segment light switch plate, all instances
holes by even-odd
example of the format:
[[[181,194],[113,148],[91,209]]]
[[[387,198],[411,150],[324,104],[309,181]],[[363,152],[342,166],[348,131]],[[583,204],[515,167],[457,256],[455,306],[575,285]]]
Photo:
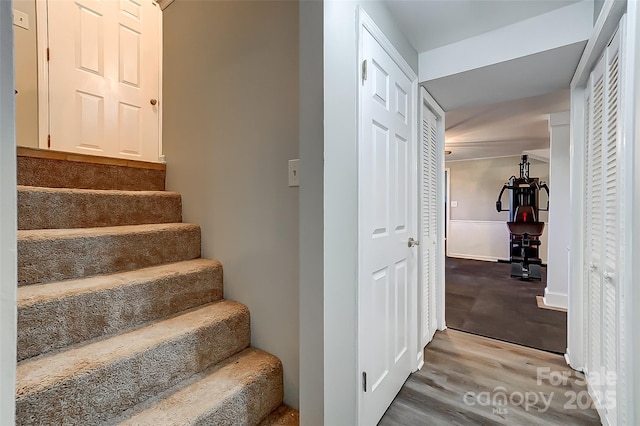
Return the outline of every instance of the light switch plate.
[[[17,26],[28,30],[29,28],[29,17],[27,14],[20,11],[14,9],[13,12],[13,24]]]
[[[288,161],[288,183],[289,187],[300,187],[299,178],[299,159],[293,159]]]
[[[451,207],[454,208],[458,207],[458,202],[456,201],[451,201]]]

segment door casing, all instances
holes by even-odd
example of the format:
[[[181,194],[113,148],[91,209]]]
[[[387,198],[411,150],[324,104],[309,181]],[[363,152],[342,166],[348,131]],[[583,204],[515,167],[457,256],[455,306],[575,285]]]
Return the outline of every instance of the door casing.
[[[38,146],[42,149],[49,149],[48,142],[50,124],[49,101],[49,64],[47,59],[48,39],[48,18],[47,5],[49,0],[35,0],[36,4],[37,63],[38,97]],[[158,162],[167,162],[163,153],[162,135],[163,105],[162,107],[163,94],[163,65],[163,9],[158,6],[159,10],[158,17],[159,21],[158,26],[159,31],[158,38],[159,59],[158,62],[158,76],[159,82],[158,93],[159,97],[158,112]]]

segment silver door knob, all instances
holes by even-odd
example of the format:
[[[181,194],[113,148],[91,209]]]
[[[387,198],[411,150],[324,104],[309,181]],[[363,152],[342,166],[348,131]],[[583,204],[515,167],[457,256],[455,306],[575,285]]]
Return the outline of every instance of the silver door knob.
[[[419,241],[414,239],[415,238],[410,237],[408,240],[408,247],[413,247],[419,245],[420,243]]]
[[[604,276],[605,280],[610,281],[613,279],[614,275],[613,273],[608,271],[604,271],[603,274],[603,278]]]

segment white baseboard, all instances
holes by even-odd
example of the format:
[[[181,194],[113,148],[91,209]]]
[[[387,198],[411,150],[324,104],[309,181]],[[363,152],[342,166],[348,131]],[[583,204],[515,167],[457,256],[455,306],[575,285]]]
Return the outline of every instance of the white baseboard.
[[[546,306],[559,308],[568,309],[568,295],[566,294],[557,293],[549,292],[547,287],[545,290],[545,295],[543,299]]]
[[[497,262],[503,259],[500,259],[496,257],[491,256],[473,255],[457,253],[452,253],[450,252],[447,256],[449,257],[456,258],[474,260],[484,261]]]
[[[510,252],[509,232],[505,221],[487,221],[465,220],[455,220],[453,219],[449,221],[449,226],[447,240],[447,255],[453,257],[486,261],[494,261],[505,259],[509,259]],[[546,232],[541,236],[542,246],[539,253],[543,263],[547,263],[547,241]]]

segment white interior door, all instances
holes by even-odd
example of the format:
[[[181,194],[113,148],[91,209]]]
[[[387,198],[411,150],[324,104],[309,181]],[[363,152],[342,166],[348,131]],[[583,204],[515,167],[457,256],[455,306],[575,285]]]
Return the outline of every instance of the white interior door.
[[[418,239],[416,221],[417,198],[416,193],[415,97],[412,81],[368,31],[363,30],[362,58],[366,63],[366,74],[361,92],[361,136],[359,144],[359,359],[363,374],[363,392],[361,400],[360,424],[373,425],[378,422],[412,371],[410,344],[412,336],[410,296],[417,286],[417,246],[409,247],[409,237]]]
[[[625,403],[625,394],[617,391],[617,385],[626,379],[623,370],[625,363],[619,348],[624,341],[624,333],[620,326],[623,315],[618,288],[620,269],[621,237],[626,231],[620,222],[620,212],[625,210],[625,199],[619,196],[622,190],[620,160],[623,151],[620,136],[623,132],[620,103],[622,97],[620,71],[620,30],[612,39],[601,59],[592,71],[586,93],[585,114],[585,222],[584,271],[586,279],[585,309],[587,313],[586,344],[586,372],[591,385],[592,395],[597,408],[608,424],[619,423],[618,412]]]
[[[602,227],[603,198],[602,189],[602,148],[604,113],[604,57],[597,65],[592,74],[590,84],[591,88],[588,100],[589,110],[587,120],[589,127],[589,142],[586,148],[586,192],[587,196],[585,228],[587,247],[585,254],[585,270],[587,279],[588,293],[586,300],[588,304],[588,323],[590,331],[588,335],[588,357],[587,364],[588,370],[594,374],[602,374],[602,283],[601,279]]]
[[[61,151],[151,161],[159,161],[159,118],[160,20],[160,8],[150,0],[48,0],[49,79],[49,148]]]
[[[439,153],[439,140],[438,117],[423,101],[422,116],[421,159],[421,241],[421,260],[420,264],[421,278],[421,304],[422,310],[420,316],[421,349],[425,347],[431,340],[437,328],[436,305],[436,287],[440,272],[437,260],[438,250],[442,249],[438,243],[438,219],[442,201],[439,196],[439,188],[442,184],[441,178],[442,172],[438,159]]]

